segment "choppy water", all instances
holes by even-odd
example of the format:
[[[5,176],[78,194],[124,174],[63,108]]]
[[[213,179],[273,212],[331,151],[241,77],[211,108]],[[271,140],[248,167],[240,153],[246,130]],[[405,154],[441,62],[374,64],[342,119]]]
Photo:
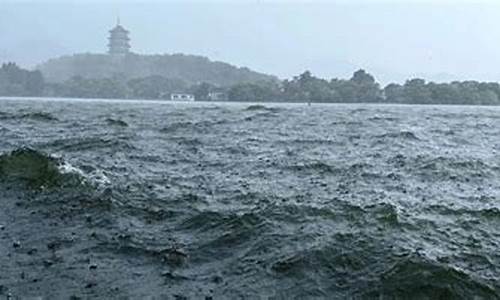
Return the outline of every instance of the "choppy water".
[[[77,297],[187,299],[500,299],[500,108],[475,107],[331,105],[276,105],[172,103],[41,101],[4,101],[0,101],[0,172],[2,208],[0,212],[0,295],[43,296],[47,299]]]

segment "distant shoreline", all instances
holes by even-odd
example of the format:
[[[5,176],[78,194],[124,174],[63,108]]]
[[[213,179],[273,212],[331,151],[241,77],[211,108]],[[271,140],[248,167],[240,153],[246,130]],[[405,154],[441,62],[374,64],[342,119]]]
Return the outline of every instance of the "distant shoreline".
[[[166,104],[185,104],[189,105],[200,104],[217,104],[240,105],[244,104],[253,105],[262,105],[266,104],[275,105],[288,105],[293,104],[305,106],[325,105],[354,106],[403,106],[416,106],[427,107],[438,106],[461,107],[500,107],[500,105],[494,104],[442,104],[438,103],[426,104],[411,103],[371,102],[308,102],[286,101],[261,101],[257,102],[247,101],[209,101],[205,100],[197,101],[176,101],[168,100],[146,99],[121,99],[91,98],[79,98],[57,97],[20,97],[0,96],[0,101],[36,101],[59,102],[87,102],[116,103],[120,102],[137,103]]]
[[[91,78],[76,76],[61,83],[47,82],[41,71],[30,71],[19,68],[15,63],[2,64],[0,71],[0,96],[11,97],[28,97],[92,99],[146,99],[158,101],[186,100],[202,102],[296,103],[354,103],[432,105],[500,105],[500,84],[495,82],[468,81],[445,83],[428,82],[418,78],[408,80],[403,84],[392,83],[384,87],[379,84],[373,75],[361,69],[353,73],[350,79],[325,79],[317,77],[308,71],[292,78],[279,81],[271,80],[253,80],[242,78],[236,79],[230,74],[222,76],[222,81],[233,83],[226,85],[219,85],[209,81],[190,82],[177,78],[154,75],[137,78],[127,78],[126,74],[103,78]]]

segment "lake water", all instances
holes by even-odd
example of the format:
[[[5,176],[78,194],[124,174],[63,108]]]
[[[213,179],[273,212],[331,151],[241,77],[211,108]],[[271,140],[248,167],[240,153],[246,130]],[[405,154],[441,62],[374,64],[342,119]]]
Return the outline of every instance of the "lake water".
[[[353,105],[178,103],[122,101],[0,100],[0,176],[2,209],[0,213],[0,294],[16,297],[78,298],[239,299],[500,299],[500,107]]]

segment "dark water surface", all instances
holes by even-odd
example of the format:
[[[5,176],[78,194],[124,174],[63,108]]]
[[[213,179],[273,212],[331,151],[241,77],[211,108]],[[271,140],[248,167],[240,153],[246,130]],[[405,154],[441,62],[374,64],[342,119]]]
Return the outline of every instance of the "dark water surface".
[[[16,297],[75,298],[242,299],[500,299],[500,108],[487,107],[324,105],[223,104],[1,100],[0,105],[0,271],[0,294]]]

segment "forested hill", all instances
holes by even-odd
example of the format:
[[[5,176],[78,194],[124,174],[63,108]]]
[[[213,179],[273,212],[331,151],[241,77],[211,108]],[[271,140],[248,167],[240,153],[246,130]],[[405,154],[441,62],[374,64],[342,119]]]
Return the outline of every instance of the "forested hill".
[[[118,77],[124,79],[142,78],[154,75],[158,75],[166,78],[179,79],[189,84],[205,82],[221,86],[229,86],[241,83],[249,83],[263,81],[277,80],[276,77],[256,72],[246,68],[241,68],[225,63],[212,61],[205,57],[199,56],[178,54],[168,55],[146,55],[130,54],[122,58],[118,58],[103,54],[78,54],[70,56],[65,56],[50,60],[36,67],[41,71],[48,82],[63,82],[75,76],[94,79]]]

